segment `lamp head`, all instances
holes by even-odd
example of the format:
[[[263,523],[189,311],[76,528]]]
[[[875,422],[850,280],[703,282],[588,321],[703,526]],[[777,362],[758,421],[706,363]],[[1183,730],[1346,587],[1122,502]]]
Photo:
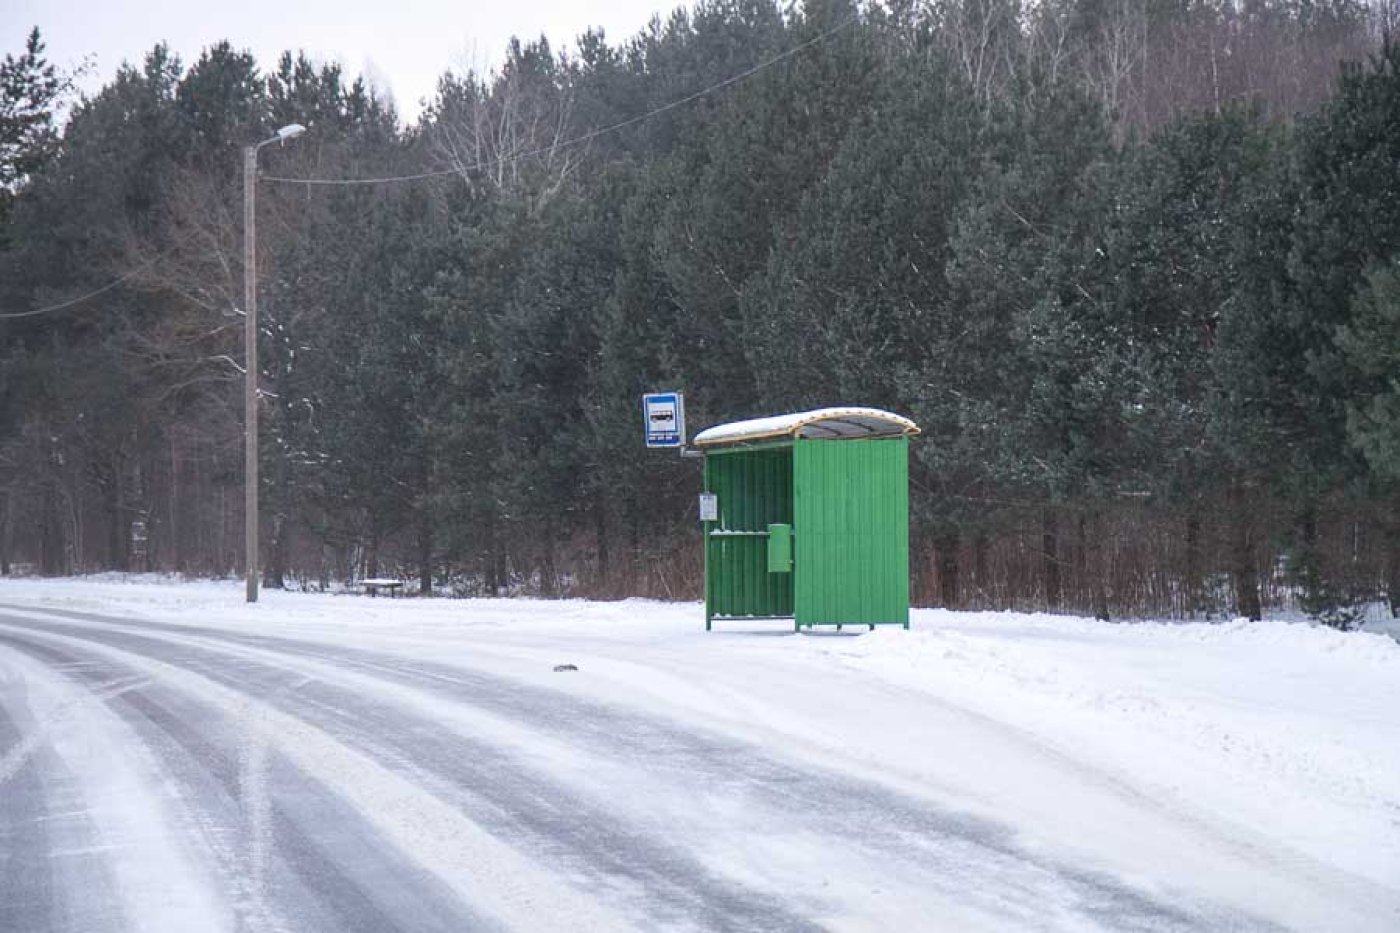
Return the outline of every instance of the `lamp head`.
[[[279,141],[284,143],[289,140],[301,135],[305,132],[306,128],[302,125],[298,123],[291,123],[278,129],[276,135]]]

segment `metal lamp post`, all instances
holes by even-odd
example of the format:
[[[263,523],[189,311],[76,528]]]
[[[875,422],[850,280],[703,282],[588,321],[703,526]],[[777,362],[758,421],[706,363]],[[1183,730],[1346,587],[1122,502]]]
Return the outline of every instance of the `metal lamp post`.
[[[245,308],[245,535],[246,557],[246,602],[257,602],[260,570],[259,549],[258,354],[255,207],[255,195],[258,151],[272,142],[281,143],[305,133],[305,126],[293,123],[279,129],[275,136],[244,148],[244,264]]]

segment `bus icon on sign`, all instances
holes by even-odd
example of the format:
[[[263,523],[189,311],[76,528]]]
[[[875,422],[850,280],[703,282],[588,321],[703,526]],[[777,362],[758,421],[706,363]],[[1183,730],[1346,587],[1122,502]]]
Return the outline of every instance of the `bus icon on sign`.
[[[683,396],[678,392],[644,394],[643,400],[645,419],[646,447],[683,447],[685,431],[684,424]]]

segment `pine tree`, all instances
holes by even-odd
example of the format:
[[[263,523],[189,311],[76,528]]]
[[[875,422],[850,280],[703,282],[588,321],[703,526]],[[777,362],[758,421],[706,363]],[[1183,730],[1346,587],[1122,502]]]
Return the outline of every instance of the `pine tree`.
[[[57,108],[70,87],[69,79],[45,58],[45,45],[36,26],[27,37],[24,51],[17,56],[8,53],[0,64],[0,230],[8,216],[13,198],[20,187],[55,154],[59,138],[54,118]]]

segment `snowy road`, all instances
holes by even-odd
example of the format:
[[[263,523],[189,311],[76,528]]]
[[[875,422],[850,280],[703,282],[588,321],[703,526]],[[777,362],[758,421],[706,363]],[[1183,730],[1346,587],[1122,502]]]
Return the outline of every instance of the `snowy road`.
[[[1091,766],[995,718],[837,670],[818,683],[774,662],[766,687],[758,666],[704,669],[705,690],[744,711],[745,728],[708,724],[648,698],[589,687],[590,670],[629,663],[683,672],[686,660],[654,648],[631,659],[624,651],[562,675],[543,664],[545,640],[519,636],[467,651],[448,639],[438,660],[431,636],[338,644],[320,630],[288,631],[9,604],[0,606],[0,931],[232,930],[262,931],[788,929],[1387,929],[1399,914],[1396,888],[1341,870],[1155,800],[1119,775]],[[939,777],[885,762],[878,746],[837,748],[820,733],[858,731],[863,709],[908,720],[874,732],[895,743],[960,743],[984,763],[978,789],[941,787]],[[1001,820],[974,802],[1002,787],[1040,787],[1048,801],[1024,800]],[[1058,810],[1080,845],[1049,845]],[[797,719],[788,723],[771,690],[791,699]]]

